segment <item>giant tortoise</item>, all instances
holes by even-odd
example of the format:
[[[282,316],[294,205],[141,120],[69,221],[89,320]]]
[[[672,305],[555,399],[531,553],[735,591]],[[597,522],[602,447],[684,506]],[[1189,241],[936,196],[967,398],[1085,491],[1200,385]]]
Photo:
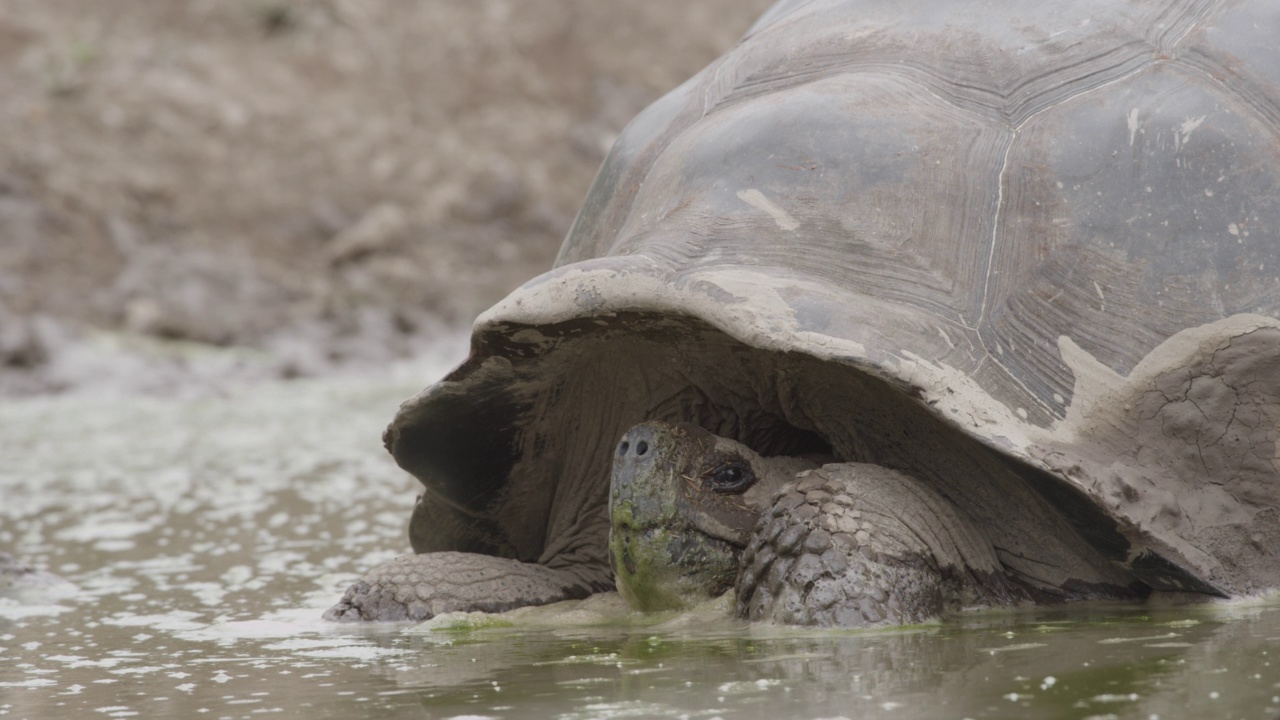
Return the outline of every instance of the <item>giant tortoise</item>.
[[[625,129],[603,166],[553,267],[477,318],[469,358],[446,378],[404,404],[384,436],[396,461],[425,485],[409,528],[414,552],[366,575],[326,616],[335,619],[421,619],[446,610],[496,610],[587,596],[617,586],[639,608],[676,607],[730,589],[744,618],[843,626],[922,621],[962,607],[1089,598],[1232,597],[1280,586],[1280,107],[1280,3],[1263,0],[892,0],[781,0],[725,56],[643,112]]]

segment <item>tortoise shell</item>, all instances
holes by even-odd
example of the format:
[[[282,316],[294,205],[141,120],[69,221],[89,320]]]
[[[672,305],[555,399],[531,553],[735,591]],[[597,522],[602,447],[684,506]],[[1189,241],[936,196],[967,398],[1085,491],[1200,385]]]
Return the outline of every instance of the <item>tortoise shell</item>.
[[[611,586],[605,548],[610,450],[627,427],[646,419],[692,422],[767,454],[819,451],[912,472],[989,529],[1006,565],[1044,587],[1068,588],[1127,577],[1156,589],[1232,595],[1280,585],[1280,458],[1280,42],[1280,3],[1253,1],[876,2],[865,0],[784,0],[771,9],[733,50],[639,115],[623,132],[602,168],[552,270],[526,284],[476,320],[470,359],[403,407],[385,436],[396,460],[427,486],[410,525],[414,549],[485,552],[571,570],[594,589]]]

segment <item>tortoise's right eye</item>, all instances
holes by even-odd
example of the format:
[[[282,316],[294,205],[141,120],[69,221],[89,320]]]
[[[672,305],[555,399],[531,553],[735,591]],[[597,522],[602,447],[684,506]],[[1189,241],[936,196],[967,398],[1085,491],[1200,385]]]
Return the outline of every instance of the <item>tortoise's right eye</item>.
[[[755,482],[756,478],[749,465],[741,462],[733,461],[723,464],[710,471],[707,475],[710,487],[713,492],[724,494],[734,494],[743,492]]]

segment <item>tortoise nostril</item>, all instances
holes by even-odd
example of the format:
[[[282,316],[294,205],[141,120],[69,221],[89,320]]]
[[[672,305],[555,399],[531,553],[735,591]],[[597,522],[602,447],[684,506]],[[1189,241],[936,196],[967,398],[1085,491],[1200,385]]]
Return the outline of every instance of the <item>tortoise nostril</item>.
[[[621,456],[625,455],[629,451],[630,444],[627,440],[620,443],[618,450],[618,455]]]
[[[648,444],[644,441],[637,442],[636,451],[637,456],[642,456],[646,454],[648,450]]]

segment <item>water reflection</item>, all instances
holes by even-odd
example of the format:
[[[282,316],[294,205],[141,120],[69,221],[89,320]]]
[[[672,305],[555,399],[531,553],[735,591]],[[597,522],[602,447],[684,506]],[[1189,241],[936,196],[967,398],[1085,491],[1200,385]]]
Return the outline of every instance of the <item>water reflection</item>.
[[[438,667],[397,677],[404,684],[434,689],[423,698],[433,717],[474,714],[511,718],[544,702],[550,717],[636,716],[815,717],[987,718],[1002,717],[1274,717],[1280,710],[1280,674],[1272,668],[1269,650],[1280,628],[1280,608],[1270,605],[1158,610],[1110,606],[1078,606],[1062,610],[985,614],[937,627],[876,632],[799,632],[749,627],[729,635],[652,632],[633,629],[612,634],[602,629],[573,638],[561,631],[489,630],[469,634],[470,645],[434,654]],[[520,697],[510,712],[494,711],[503,701],[489,685]]]
[[[692,616],[648,620],[627,613],[610,599],[510,615],[497,627],[331,626],[317,617],[360,571],[404,548],[404,525],[415,487],[380,450],[379,433],[398,402],[418,387],[418,375],[404,382],[344,380],[258,387],[232,397],[179,400],[47,399],[11,403],[0,409],[0,547],[68,578],[81,590],[71,597],[0,599],[0,717],[424,717],[957,718],[1130,718],[1233,717],[1272,720],[1280,713],[1280,678],[1270,653],[1280,639],[1280,602],[1272,600],[1183,608],[1088,605],[968,615],[944,625],[877,632],[791,631]]]

